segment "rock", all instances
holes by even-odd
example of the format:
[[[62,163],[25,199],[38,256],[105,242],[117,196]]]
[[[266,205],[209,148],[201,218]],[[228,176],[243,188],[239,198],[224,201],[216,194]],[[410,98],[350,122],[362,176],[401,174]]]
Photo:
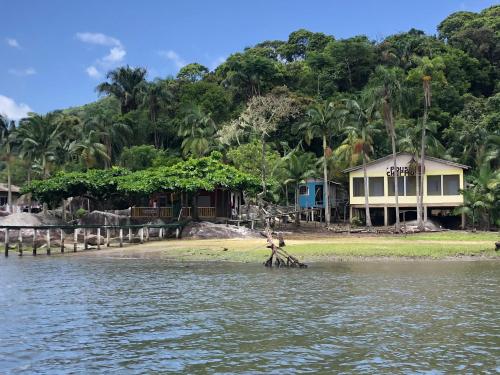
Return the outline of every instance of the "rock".
[[[218,239],[239,238],[255,238],[260,236],[258,231],[249,229],[245,227],[238,227],[233,225],[217,224],[209,222],[192,222],[185,227],[182,234],[182,238]]]

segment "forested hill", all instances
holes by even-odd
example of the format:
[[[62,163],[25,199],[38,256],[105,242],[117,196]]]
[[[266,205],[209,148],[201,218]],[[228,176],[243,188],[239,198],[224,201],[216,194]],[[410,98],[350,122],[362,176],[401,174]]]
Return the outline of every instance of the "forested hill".
[[[106,80],[96,87],[102,99],[84,106],[58,111],[41,116],[34,114],[20,122],[16,144],[9,151],[14,182],[21,184],[28,178],[27,170],[33,170],[30,177],[45,178],[61,170],[72,171],[121,165],[135,170],[157,165],[170,165],[182,158],[205,156],[213,150],[223,151],[225,161],[274,182],[274,200],[283,200],[284,187],[316,172],[325,153],[330,177],[342,181],[342,168],[361,163],[362,153],[371,160],[391,153],[391,136],[395,137],[397,150],[418,153],[423,123],[426,129],[426,153],[472,166],[471,179],[478,178],[481,170],[491,178],[497,178],[500,123],[500,6],[493,6],[479,13],[459,12],[450,15],[437,26],[437,34],[432,36],[415,29],[392,35],[377,43],[362,35],[346,39],[302,29],[291,33],[288,40],[268,40],[233,54],[213,71],[195,62],[183,67],[176,76],[147,81],[145,68],[138,67],[121,67],[109,72]],[[327,149],[322,149],[324,135]],[[261,163],[263,151],[265,163]]]

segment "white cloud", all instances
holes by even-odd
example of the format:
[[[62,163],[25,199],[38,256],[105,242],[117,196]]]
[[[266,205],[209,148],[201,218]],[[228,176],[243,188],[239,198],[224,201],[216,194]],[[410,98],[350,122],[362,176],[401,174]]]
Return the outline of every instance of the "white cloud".
[[[121,62],[126,54],[126,52],[124,48],[120,46],[118,47],[114,47],[108,52],[110,53],[103,58],[102,57],[102,62],[107,63],[114,64],[112,63],[117,63]]]
[[[24,69],[10,69],[8,70],[9,74],[15,75],[18,76],[27,76],[34,75],[37,73],[35,69],[31,67]]]
[[[169,50],[165,51],[158,51],[158,54],[163,57],[173,62],[175,66],[179,69],[186,65],[186,62],[179,55],[179,54],[172,50]]]
[[[16,39],[12,38],[6,38],[6,42],[10,47],[14,48],[21,49],[21,47]]]
[[[8,118],[8,119],[17,120],[27,116],[28,112],[32,112],[32,109],[27,105],[23,103],[18,104],[12,99],[6,96],[0,95],[0,113]]]
[[[77,39],[85,43],[101,45],[108,46],[121,46],[121,42],[117,39],[113,37],[100,33],[80,32],[76,34]]]
[[[97,69],[95,66],[90,66],[85,69],[85,70],[89,77],[94,78],[100,78],[102,75]]]
[[[103,74],[102,70],[109,70],[122,62],[126,54],[126,51],[121,41],[115,38],[101,33],[80,32],[75,35],[77,39],[84,43],[111,47],[108,53],[103,57],[98,59],[91,65],[86,68],[85,71],[90,78],[100,78]]]

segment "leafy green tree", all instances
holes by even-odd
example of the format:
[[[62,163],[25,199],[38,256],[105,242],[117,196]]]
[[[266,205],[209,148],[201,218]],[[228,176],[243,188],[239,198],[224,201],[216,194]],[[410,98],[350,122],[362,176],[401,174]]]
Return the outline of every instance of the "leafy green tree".
[[[192,63],[185,66],[180,69],[177,75],[177,79],[182,80],[193,82],[199,81],[203,79],[209,72],[208,68],[198,63]]]
[[[114,96],[120,101],[121,113],[125,114],[138,108],[140,100],[141,93],[145,85],[145,79],[147,72],[145,68],[133,68],[128,65],[124,67],[120,67],[107,73],[106,78],[111,82],[104,82],[98,85],[96,89],[99,94],[110,95]]]
[[[5,163],[7,172],[7,184],[8,192],[7,201],[9,212],[12,212],[12,172],[11,174],[12,164],[15,159],[14,149],[16,145],[16,131],[14,121],[10,121],[2,115],[0,115],[0,152],[1,160]]]

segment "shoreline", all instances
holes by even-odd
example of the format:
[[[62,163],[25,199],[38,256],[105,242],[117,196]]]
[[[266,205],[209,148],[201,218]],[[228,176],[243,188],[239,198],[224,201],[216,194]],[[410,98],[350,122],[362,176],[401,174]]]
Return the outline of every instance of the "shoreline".
[[[500,260],[500,252],[495,250],[495,241],[499,239],[498,233],[471,234],[463,232],[454,234],[430,233],[405,237],[377,236],[346,236],[303,238],[292,237],[286,241],[286,251],[305,263],[352,262],[419,261],[463,261]],[[126,244],[122,249],[113,243],[111,247],[98,250],[94,247],[76,252],[68,249],[63,255],[58,251],[52,251],[52,256],[86,256],[90,257],[164,259],[182,262],[212,262],[263,263],[270,255],[270,250],[266,248],[266,240],[262,238],[239,238],[237,239],[189,239],[152,241],[141,244]],[[40,255],[44,255],[44,251],[40,249]],[[30,251],[25,249],[26,254]]]

